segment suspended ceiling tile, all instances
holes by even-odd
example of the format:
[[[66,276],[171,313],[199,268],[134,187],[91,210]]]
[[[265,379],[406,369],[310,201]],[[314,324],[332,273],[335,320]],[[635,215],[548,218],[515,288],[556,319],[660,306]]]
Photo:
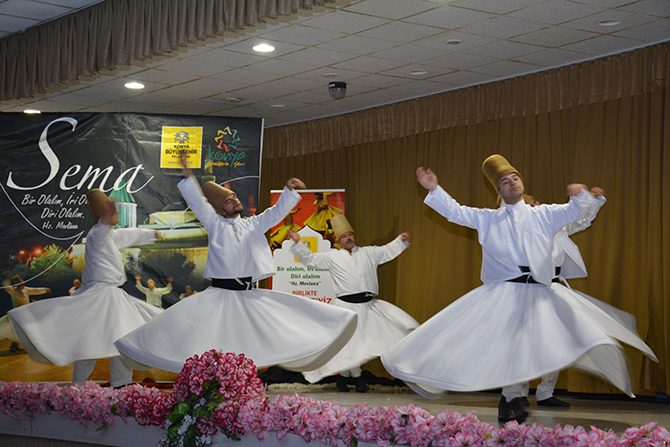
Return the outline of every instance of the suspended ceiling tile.
[[[486,65],[473,68],[473,71],[502,78],[521,75],[540,70],[545,67],[513,61],[505,60],[496,62]]]
[[[440,33],[441,30],[431,27],[402,22],[392,22],[388,24],[358,34],[361,36],[393,42],[407,43]]]
[[[300,50],[313,45],[299,45],[272,39],[258,38],[254,37],[239,41],[232,42],[228,45],[220,48],[226,50],[235,51],[241,53],[251,54],[258,57],[265,59],[277,57]],[[271,53],[258,53],[253,50],[254,46],[263,43],[269,44],[275,47],[275,51]]]
[[[55,17],[59,17],[74,11],[73,9],[47,3],[29,0],[7,0],[0,3],[0,14],[13,17],[4,17],[0,20],[0,28],[3,22],[12,18],[28,19],[38,21],[43,21],[51,19]]]
[[[666,18],[670,17],[670,1],[666,0],[644,0],[623,5],[618,9],[630,12]]]
[[[438,9],[432,10],[404,19],[404,21],[419,24],[431,26],[443,29],[459,29],[495,17],[493,14],[476,11],[449,6],[443,6]]]
[[[226,81],[246,86],[257,84],[260,84],[284,77],[283,75],[274,73],[264,72],[247,69],[235,69],[212,76],[212,78]]]
[[[317,48],[321,48],[361,55],[365,55],[369,54],[396,46],[398,42],[392,42],[379,39],[365,37],[358,35],[353,36],[348,36],[318,45]]]
[[[545,67],[549,67],[560,66],[578,62],[584,60],[585,56],[583,53],[579,53],[557,49],[549,49],[536,53],[516,58],[515,59],[516,61]]]
[[[357,57],[359,55],[338,51],[334,51],[322,48],[306,48],[306,49],[289,54],[280,58],[282,60],[293,62],[297,62],[314,66],[327,66]]]
[[[371,74],[358,78],[354,81],[356,85],[363,86],[381,88],[386,88],[407,83],[408,79],[399,76],[393,73],[395,71],[404,69],[397,69],[385,74]]]
[[[403,45],[398,47],[378,52],[371,55],[371,56],[408,63],[419,63],[428,60],[443,56],[445,52],[435,48],[411,45]]]
[[[593,15],[602,12],[602,8],[596,8],[589,5],[554,0],[540,4],[511,13],[510,16],[521,19],[542,23],[555,25]]]
[[[463,53],[453,53],[442,57],[425,62],[425,65],[446,68],[456,70],[467,70],[479,66],[487,64],[492,62],[492,59],[488,57],[483,57],[471,54]]]
[[[132,75],[133,80],[153,82],[170,85],[177,85],[192,81],[201,77],[196,74],[172,72],[161,69],[150,69],[139,72]]]
[[[670,20],[657,20],[657,21],[649,23],[615,33],[615,36],[633,39],[643,42],[660,42],[670,40]]]
[[[341,68],[327,67],[322,67],[320,68],[299,74],[295,76],[300,79],[304,78],[325,81],[325,82],[336,81],[349,81],[367,75],[366,73],[350,70],[346,70]]]
[[[573,2],[585,4],[590,5],[595,7],[612,8],[616,8],[626,4],[635,3],[635,1],[627,0],[572,0]]]
[[[219,93],[223,93],[250,85],[231,81],[226,79],[222,79],[209,77],[205,78],[200,78],[193,81],[181,84],[184,87],[206,90],[212,92]]]
[[[404,0],[368,0],[345,8],[345,10],[394,20],[398,20],[424,12],[428,10],[434,9],[439,6],[428,2],[411,2]]]
[[[318,67],[317,65],[313,65],[277,59],[270,59],[251,65],[245,68],[255,71],[258,71],[280,76],[288,76],[312,70]]]
[[[366,73],[376,73],[407,65],[403,62],[393,61],[386,59],[364,56],[360,57],[333,65],[333,68],[338,68]]]
[[[0,31],[2,31],[4,35],[10,35],[14,33],[19,32],[26,29],[39,24],[41,21],[21,18],[5,15],[0,15]]]
[[[599,13],[591,16],[567,22],[562,25],[567,28],[572,28],[604,34],[608,34],[618,32],[624,29],[642,25],[656,20],[655,17],[639,14],[631,13],[619,10],[613,10]],[[621,21],[620,24],[612,26],[600,26],[598,23],[605,20],[612,20],[614,19]]]
[[[497,0],[493,1],[489,0],[460,0],[450,3],[451,6],[475,10],[495,14],[505,14],[547,1],[545,0]]]
[[[345,35],[345,33],[343,33],[327,30],[323,30],[307,26],[297,25],[292,25],[266,34],[262,37],[281,42],[296,44],[303,44],[308,41],[311,45],[315,45],[329,41]]]
[[[265,60],[267,57],[258,56],[251,54],[227,50],[215,49],[207,52],[201,53],[194,56],[188,56],[188,60],[200,63],[205,63],[232,68],[237,68],[242,67]]]
[[[473,34],[466,33],[459,31],[447,31],[424,39],[418,40],[413,42],[413,45],[426,46],[433,48],[439,49],[446,52],[458,52],[463,51],[493,42],[497,40],[496,38]],[[457,40],[461,42],[456,44],[448,44],[448,40],[453,42]]]
[[[592,38],[599,36],[599,34],[585,31],[556,26],[543,29],[520,36],[512,38],[513,41],[537,45],[545,47],[553,47],[555,48]]]
[[[213,63],[197,62],[186,59],[180,59],[160,66],[162,70],[173,72],[192,75],[207,76],[216,75],[222,71],[222,67]]]
[[[301,91],[302,90],[308,90],[321,87],[326,88],[328,81],[327,79],[319,80],[301,78],[291,77],[286,77],[277,80],[268,82],[262,85],[267,87],[280,89]]]
[[[590,55],[605,55],[623,51],[639,46],[641,42],[634,40],[613,36],[601,36],[596,38],[581,42],[565,46],[562,49],[569,51],[575,51]]]
[[[469,50],[467,54],[472,54],[484,57],[503,59],[514,59],[526,55],[538,52],[544,50],[544,48],[536,45],[532,45],[508,41],[498,41]]]
[[[319,29],[328,30],[340,33],[350,34],[354,34],[389,23],[389,20],[377,17],[349,12],[345,10],[339,10],[331,13],[322,15],[302,22],[302,24]]]
[[[505,16],[497,17],[469,26],[463,27],[461,31],[472,34],[486,36],[501,39],[507,39],[539,30],[548,27],[544,24]]]
[[[394,82],[393,85],[398,85],[410,82],[419,82],[423,80],[429,79],[449,73],[455,70],[443,67],[423,65],[409,65],[384,72],[382,73],[388,77],[392,77],[398,79],[398,82]],[[417,72],[422,72],[425,71],[425,74],[411,74]],[[387,84],[382,86],[387,87]],[[401,80],[404,82],[399,82]]]

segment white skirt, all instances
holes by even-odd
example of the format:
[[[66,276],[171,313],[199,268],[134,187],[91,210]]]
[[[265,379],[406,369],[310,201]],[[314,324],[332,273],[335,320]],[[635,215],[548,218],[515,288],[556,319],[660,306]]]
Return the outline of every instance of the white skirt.
[[[620,309],[613,318],[607,311],[609,305],[555,283],[548,287],[538,284],[523,284],[508,282],[497,282],[483,285],[465,295],[438,313],[382,355],[382,363],[392,375],[403,380],[422,396],[435,399],[449,391],[474,391],[499,388],[527,382],[543,375],[570,367],[576,367],[603,377],[629,396],[633,396],[624,352],[617,340],[634,346],[655,361],[656,357],[634,330],[634,322]]]
[[[314,383],[328,376],[357,367],[379,356],[392,346],[403,338],[419,325],[417,321],[403,310],[386,301],[375,299],[365,303],[356,304],[335,299],[336,306],[356,312],[358,319],[356,331],[351,339],[341,351],[327,363],[320,368],[302,373],[309,382]]]
[[[95,285],[87,288],[82,287],[77,294],[65,297],[45,299],[10,310],[8,314],[15,336],[33,360],[64,366],[77,361],[112,357],[120,355],[114,346],[116,340],[141,326],[154,317],[160,314],[163,310],[129,295],[122,288],[106,285]]]
[[[340,350],[351,337],[355,330],[357,316],[353,312],[306,298],[266,289],[256,289],[248,291],[234,291],[213,287],[209,288],[175,304],[155,319],[117,341],[116,345],[125,363],[134,369],[158,368],[166,371],[179,372],[188,358],[214,349],[226,352],[242,353],[254,361],[257,368],[279,365],[286,369],[298,371],[313,369],[322,365]]]

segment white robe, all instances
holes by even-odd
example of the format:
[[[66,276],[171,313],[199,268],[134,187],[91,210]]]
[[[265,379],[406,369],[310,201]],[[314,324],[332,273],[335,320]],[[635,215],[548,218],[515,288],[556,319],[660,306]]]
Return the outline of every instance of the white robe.
[[[123,355],[124,361],[135,369],[153,367],[178,373],[188,358],[215,349],[225,352],[242,353],[253,361],[258,368],[276,365],[299,371],[321,366],[344,346],[355,330],[356,315],[352,312],[305,298],[266,289],[235,291],[212,286],[168,308],[161,316],[117,341],[116,346]],[[256,280],[273,274],[275,269],[264,233],[283,219],[300,200],[300,194],[285,188],[276,204],[262,213],[247,219],[227,219],[217,214],[204,196],[192,175],[178,184],[185,200],[208,232],[208,256],[204,276],[208,278],[228,279],[250,277]]]
[[[439,187],[428,195],[425,202],[452,222],[476,229],[483,253],[481,278],[484,284],[460,298],[434,316],[394,346],[381,357],[384,365],[391,374],[405,381],[420,394],[430,398],[438,397],[448,391],[472,391],[505,387],[522,383],[571,366],[583,369],[605,378],[628,395],[632,394],[626,362],[621,346],[608,333],[607,328],[593,319],[584,303],[577,304],[570,290],[551,281],[553,272],[552,245],[555,234],[566,225],[587,216],[595,199],[584,190],[564,205],[542,205],[532,208],[523,202],[493,210],[461,206]],[[539,284],[506,282],[520,275],[519,266],[529,266],[533,277]]]
[[[116,340],[147,322],[163,311],[128,294],[120,288],[127,280],[120,248],[154,243],[154,230],[124,229],[115,230],[99,221],[89,232],[86,239],[85,266],[82,276],[82,286],[70,296],[47,299],[13,309],[8,313],[13,330],[18,340],[33,360],[64,366],[77,361],[119,356],[114,344]]]
[[[365,303],[350,303],[336,298],[333,305],[356,312],[358,316],[358,322],[355,334],[343,349],[330,361],[316,370],[303,372],[304,377],[310,382],[314,383],[328,376],[357,367],[379,356],[394,344],[418,326],[418,322],[403,310],[384,300],[373,299]],[[379,289],[377,275],[377,267],[396,258],[409,245],[398,236],[395,240],[383,246],[354,247],[351,254],[346,250],[334,250],[324,253],[314,253],[302,242],[291,245],[291,250],[302,263],[313,268],[330,269],[335,293],[337,297],[364,292],[377,296]]]

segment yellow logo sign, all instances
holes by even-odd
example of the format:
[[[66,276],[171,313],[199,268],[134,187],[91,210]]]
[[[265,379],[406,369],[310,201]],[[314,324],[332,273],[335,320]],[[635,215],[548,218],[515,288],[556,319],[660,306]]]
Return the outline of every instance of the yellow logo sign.
[[[183,151],[187,154],[187,165],[192,168],[201,168],[202,136],[202,127],[170,127],[164,126],[162,130],[161,151],[160,168],[181,168],[180,157],[180,152]]]

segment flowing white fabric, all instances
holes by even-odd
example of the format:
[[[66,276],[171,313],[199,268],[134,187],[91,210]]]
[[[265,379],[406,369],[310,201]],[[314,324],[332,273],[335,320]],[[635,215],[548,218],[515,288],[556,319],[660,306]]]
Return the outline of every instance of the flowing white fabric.
[[[315,370],[303,372],[303,376],[310,382],[314,383],[328,376],[357,367],[379,356],[397,342],[403,338],[419,325],[417,321],[403,310],[386,301],[379,299],[373,299],[366,303],[355,304],[336,299],[333,305],[356,312],[358,316],[358,321],[354,335],[342,350],[335,355],[328,363]]]
[[[356,315],[348,311],[306,298],[264,289],[256,289],[248,291],[234,291],[213,287],[209,288],[173,305],[162,314],[144,326],[117,341],[116,346],[123,355],[124,361],[135,369],[157,368],[179,373],[188,357],[214,349],[226,352],[242,353],[253,361],[258,369],[278,364],[286,369],[300,371],[318,368],[342,348],[351,337],[356,327]]]
[[[472,391],[498,388],[528,381],[549,373],[572,366],[586,370],[605,378],[626,394],[632,395],[625,357],[617,339],[636,347],[655,360],[654,354],[636,334],[580,295],[561,285],[554,284],[550,287],[538,284],[525,284],[502,282],[482,286],[468,293],[434,316],[382,355],[382,363],[392,375],[412,384],[415,390],[421,391],[416,385],[426,385],[434,387],[429,398],[441,395],[437,390]]]
[[[8,312],[12,328],[18,340],[33,360],[64,366],[76,361],[112,357],[120,355],[112,343],[119,338],[139,327],[163,311],[129,295],[119,287],[126,281],[123,262],[119,248],[153,243],[154,231],[134,229],[114,230],[98,221],[86,237],[85,267],[82,277],[82,286],[71,296],[47,299],[16,308]]]
[[[263,289],[235,291],[214,287],[209,288],[175,304],[154,320],[117,341],[116,346],[127,364],[135,369],[157,368],[178,373],[188,358],[212,349],[243,354],[254,361],[258,368],[274,365],[297,371],[318,368],[342,348],[351,337],[356,327],[356,314],[350,311],[289,294]],[[180,182],[179,187],[185,199],[207,231],[209,239],[207,263],[204,274],[206,278],[228,279],[249,277],[260,278],[274,274],[274,265],[264,233],[285,217],[301,198],[297,192],[285,188],[277,203],[260,214],[246,219],[227,219],[217,214],[204,197],[192,175]]]

